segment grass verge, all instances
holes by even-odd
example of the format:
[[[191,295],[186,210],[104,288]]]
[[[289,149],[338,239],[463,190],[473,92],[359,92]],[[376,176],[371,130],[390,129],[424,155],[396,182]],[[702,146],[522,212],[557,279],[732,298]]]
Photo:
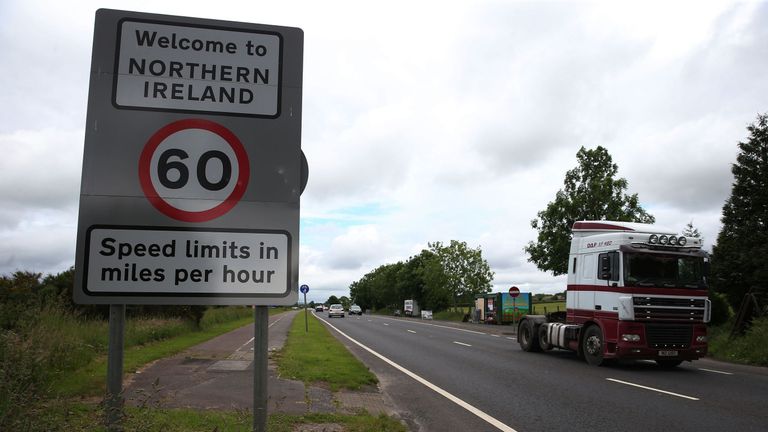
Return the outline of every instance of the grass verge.
[[[305,323],[303,314],[297,314],[292,324],[284,347],[274,355],[280,376],[313,384],[327,384],[333,392],[343,388],[355,390],[367,385],[377,384],[377,378],[340,343],[322,324],[316,317],[310,316],[308,322],[308,333],[305,329]]]
[[[123,366],[126,373],[134,372],[142,366],[155,360],[173,355],[193,346],[225,333],[253,322],[252,317],[240,318],[233,321],[221,322],[210,325],[206,328],[181,334],[170,338],[138,346],[126,347],[124,351]],[[63,397],[78,396],[102,396],[106,388],[106,378],[107,360],[106,356],[99,356],[84,367],[62,376],[52,384],[54,391]]]
[[[253,310],[246,307],[209,308],[202,319],[199,329],[194,329],[187,324],[170,322],[174,331],[163,330],[167,325],[157,324],[153,327],[145,323],[126,322],[126,346],[124,350],[123,367],[125,373],[132,373],[147,363],[176,354],[188,348],[253,322]],[[102,396],[106,388],[106,379],[107,359],[102,349],[102,354],[74,371],[60,376],[53,383],[52,388],[55,394],[62,397],[83,396]],[[282,308],[270,308],[268,314],[272,315],[286,311]],[[153,333],[155,339],[144,336],[135,336],[134,333]],[[97,331],[102,334],[107,328]],[[155,330],[145,330],[149,327]],[[141,343],[150,340],[154,342]]]
[[[252,416],[250,410],[218,411],[189,409],[127,408],[123,425],[126,432],[138,431],[189,432],[248,432],[252,430]],[[405,432],[406,428],[399,421],[384,415],[375,416],[364,412],[351,415],[318,413],[301,415],[275,414],[268,417],[267,429],[271,432],[293,432],[299,425],[321,424],[319,425],[339,424],[348,432],[365,432],[370,431],[393,432]],[[97,405],[77,402],[58,407],[51,412],[56,417],[56,422],[50,422],[51,431],[84,432],[101,432],[107,430],[102,424],[103,409]]]
[[[721,326],[715,327],[709,329],[709,355],[714,358],[720,360],[730,362],[760,366],[768,366],[768,317],[764,317],[759,319],[755,319],[750,327],[745,334],[734,339],[730,339],[730,333],[733,326],[733,321]]]

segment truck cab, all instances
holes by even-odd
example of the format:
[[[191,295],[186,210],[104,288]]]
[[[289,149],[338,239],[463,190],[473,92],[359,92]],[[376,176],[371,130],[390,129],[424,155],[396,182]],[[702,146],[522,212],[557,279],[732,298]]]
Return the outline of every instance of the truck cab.
[[[673,367],[686,360],[695,360],[707,354],[706,324],[710,317],[711,306],[707,296],[708,255],[702,248],[700,239],[677,235],[674,231],[653,225],[624,222],[596,221],[579,221],[573,225],[568,267],[566,314],[547,316],[525,316],[518,328],[520,345],[527,351],[548,350],[554,348],[574,350],[594,366],[611,359],[650,359],[665,367]]]

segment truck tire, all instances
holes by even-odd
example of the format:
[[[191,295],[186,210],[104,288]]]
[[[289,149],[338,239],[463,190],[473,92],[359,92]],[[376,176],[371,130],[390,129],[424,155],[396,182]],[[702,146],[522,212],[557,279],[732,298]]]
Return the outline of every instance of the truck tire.
[[[553,346],[548,336],[548,327],[544,325],[539,325],[538,330],[538,337],[539,345],[543,351],[547,351],[552,350]]]
[[[537,328],[533,320],[525,319],[519,324],[518,333],[518,341],[522,350],[529,352],[538,352],[542,350],[539,344]]]
[[[602,331],[598,325],[592,325],[586,328],[582,342],[582,351],[585,359],[588,364],[594,366],[599,366],[604,363],[603,354],[603,347],[604,341]]]

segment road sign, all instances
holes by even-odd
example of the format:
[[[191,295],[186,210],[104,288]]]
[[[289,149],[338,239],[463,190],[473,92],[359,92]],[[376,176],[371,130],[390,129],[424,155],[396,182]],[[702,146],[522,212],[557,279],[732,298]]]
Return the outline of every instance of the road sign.
[[[301,100],[303,31],[294,28],[99,9],[96,13],[78,226],[75,302],[89,304],[226,304],[287,305],[297,303],[300,194],[306,184],[308,167],[301,151]]]
[[[143,192],[155,208],[173,219],[189,222],[205,222],[223,215],[233,208],[244,194],[250,174],[248,156],[241,142],[233,133],[216,122],[199,119],[185,119],[168,124],[153,134],[141,153],[139,161],[139,178]]]
[[[520,291],[518,287],[514,286],[511,286],[509,290],[509,295],[514,298],[518,297],[520,295]]]
[[[307,294],[309,291],[309,286],[305,284],[304,284],[300,286],[300,292],[304,294]]]

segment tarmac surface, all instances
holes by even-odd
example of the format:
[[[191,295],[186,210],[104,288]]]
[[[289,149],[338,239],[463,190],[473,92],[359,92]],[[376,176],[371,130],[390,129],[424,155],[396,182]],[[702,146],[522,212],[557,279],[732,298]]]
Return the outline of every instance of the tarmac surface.
[[[126,400],[132,405],[225,410],[252,410],[253,382],[253,325],[248,325],[191,348],[175,356],[152,363],[125,380]],[[457,412],[452,416],[445,412],[446,401],[370,354],[348,342],[335,331],[330,331],[379,377],[379,385],[359,391],[343,391],[333,392],[326,388],[286,379],[278,376],[274,362],[270,359],[268,369],[268,413],[304,414],[309,413],[333,413],[354,414],[363,410],[373,415],[384,414],[398,418],[410,431],[460,430],[486,430],[481,428],[466,429],[467,422],[454,419],[462,413],[449,404],[449,409]],[[425,321],[409,318],[381,317],[390,320],[411,320],[434,326],[465,329],[515,340],[515,327],[508,325],[503,326],[439,321]],[[283,347],[292,320],[303,311],[296,310],[269,317],[268,348],[270,353]],[[302,425],[299,431],[344,431],[340,425],[324,424],[320,425]],[[727,364],[730,370],[766,374],[768,369]],[[700,366],[715,369],[721,368],[725,365],[707,358],[696,362]],[[425,413],[441,412],[439,419]]]
[[[126,403],[137,406],[172,408],[253,410],[253,325],[248,325],[200,344],[174,356],[151,363],[127,378],[124,383]],[[268,348],[270,355],[268,370],[268,413],[304,414],[309,413],[334,413],[353,414],[362,410],[374,415],[382,414],[398,416],[398,411],[390,398],[376,386],[357,391],[345,390],[334,392],[320,386],[306,385],[302,382],[282,378],[278,375],[271,353],[282,348],[292,320],[300,311],[290,311],[269,317]]]

